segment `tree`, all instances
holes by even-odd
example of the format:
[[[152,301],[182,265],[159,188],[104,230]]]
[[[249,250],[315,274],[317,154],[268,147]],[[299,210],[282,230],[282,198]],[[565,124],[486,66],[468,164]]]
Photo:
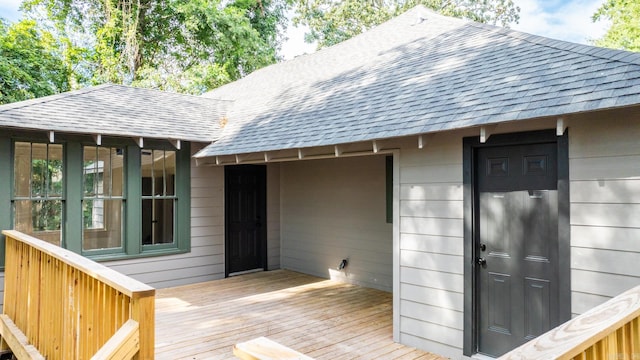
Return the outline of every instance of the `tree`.
[[[593,21],[609,20],[612,24],[603,37],[594,41],[595,45],[617,49],[622,49],[632,51],[640,51],[640,3],[636,0],[606,0],[600,7],[592,17]]]
[[[89,82],[94,84],[108,82],[130,84],[182,92],[200,93],[245,75],[256,69],[277,61],[276,51],[283,39],[282,31],[286,22],[285,11],[289,0],[238,0],[232,1],[214,0],[26,0],[22,6],[33,16],[44,13],[60,35],[73,39],[75,47],[85,49],[79,69],[79,74],[88,74]]]
[[[310,32],[306,34],[305,40],[310,43],[317,41],[319,48],[325,47],[341,42],[389,19],[419,4],[423,5],[444,15],[470,19],[475,21],[506,26],[519,20],[519,7],[515,6],[512,0],[344,0],[340,1],[328,0],[295,0],[296,14],[294,18],[294,23],[308,26]]]
[[[62,45],[54,39],[52,35],[45,31],[38,29],[34,21],[24,20],[10,26],[0,19],[0,104],[4,104],[53,94],[69,90],[70,86],[69,80],[71,71],[62,59],[61,49]]]

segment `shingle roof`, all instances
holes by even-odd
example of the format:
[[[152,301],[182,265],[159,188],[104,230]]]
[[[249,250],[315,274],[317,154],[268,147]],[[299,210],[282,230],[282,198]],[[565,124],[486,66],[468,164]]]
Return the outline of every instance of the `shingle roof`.
[[[84,89],[0,106],[0,127],[22,129],[54,131],[59,132],[154,138],[209,142],[217,138],[219,131],[220,112],[223,107],[220,101],[196,96],[178,94],[111,84],[107,84]]]
[[[256,71],[248,76],[204,95],[210,97],[236,100],[228,116],[229,120],[220,139],[200,152],[197,157],[255,152],[329,145],[410,135],[502,122],[575,113],[640,104],[640,54],[594,47],[545,38],[515,31],[438,15],[422,7],[417,7],[404,14],[341,44]]]

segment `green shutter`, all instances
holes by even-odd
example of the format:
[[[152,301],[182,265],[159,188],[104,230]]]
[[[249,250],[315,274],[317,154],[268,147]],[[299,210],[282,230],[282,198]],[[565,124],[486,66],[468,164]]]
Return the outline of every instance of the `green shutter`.
[[[190,251],[191,209],[190,203],[191,197],[191,177],[190,173],[191,167],[190,142],[183,142],[181,149],[176,155],[176,194],[178,198],[177,202],[177,212],[176,227],[177,245],[179,250]]]
[[[12,227],[11,215],[12,213],[11,208],[12,206],[11,199],[13,172],[11,156],[12,154],[12,143],[10,138],[0,137],[0,207],[3,211],[0,211],[0,230],[11,229]],[[4,235],[0,235],[0,267],[4,269],[5,249]]]
[[[142,247],[141,239],[142,233],[141,227],[142,209],[141,197],[142,191],[141,164],[141,149],[136,145],[126,147],[126,187],[125,191],[126,195],[125,220],[125,252],[129,255],[135,255],[141,253]]]
[[[65,205],[63,232],[63,242],[62,246],[71,251],[82,254],[82,203],[82,170],[83,166],[82,149],[81,145],[75,141],[64,145],[65,157],[63,162],[64,166]]]

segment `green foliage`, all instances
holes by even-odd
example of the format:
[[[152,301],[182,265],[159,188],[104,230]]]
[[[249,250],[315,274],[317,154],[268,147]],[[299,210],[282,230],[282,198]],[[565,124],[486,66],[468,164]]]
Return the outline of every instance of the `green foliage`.
[[[74,61],[78,66],[78,73],[87,77],[89,82],[95,84],[107,82],[129,84],[166,90],[198,94],[243,76],[259,68],[278,61],[276,53],[283,39],[282,31],[286,22],[285,11],[290,0],[237,0],[233,1],[211,0],[25,0],[23,7],[33,16],[44,13],[60,35],[75,40],[71,48],[84,50],[77,53]]]
[[[327,0],[295,0],[297,14],[294,19],[294,24],[303,24],[309,26],[310,32],[306,35],[305,40],[310,43],[317,41],[319,48],[325,47],[338,43],[354,36],[399,14],[419,4],[445,15],[469,19],[479,22],[505,26],[519,20],[519,7],[515,6],[512,0],[345,0],[341,1]]]
[[[593,21],[598,21],[607,20],[611,22],[611,26],[602,38],[594,41],[595,44],[599,46],[632,51],[640,52],[640,3],[636,0],[606,0],[592,17]]]
[[[71,70],[62,59],[63,44],[55,39],[51,33],[39,29],[34,21],[24,20],[13,24],[9,26],[4,22],[0,20],[0,104],[24,100],[49,95],[70,89],[70,78]]]

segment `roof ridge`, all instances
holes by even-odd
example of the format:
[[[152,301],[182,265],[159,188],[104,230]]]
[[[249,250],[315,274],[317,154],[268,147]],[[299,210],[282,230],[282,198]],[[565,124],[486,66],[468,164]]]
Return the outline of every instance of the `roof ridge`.
[[[155,88],[149,88],[120,84],[110,84],[111,86],[116,87],[152,92],[159,93],[164,95],[173,96],[189,97],[195,99],[208,101],[212,100],[225,101],[230,101],[228,100],[202,97],[201,95],[197,95],[186,93],[173,92],[169,91],[162,90]]]
[[[86,87],[79,89],[50,95],[6,104],[0,105],[0,113],[34,105],[46,103],[62,99],[71,96],[80,95],[88,93],[110,87],[116,84],[107,83],[94,86]]]
[[[564,40],[555,39],[539,35],[532,34],[517,30],[470,21],[469,25],[482,29],[497,33],[531,43],[556,49],[589,56],[605,60],[622,62],[627,64],[640,65],[640,53],[624,50],[614,49],[585,44],[576,43]],[[604,56],[608,54],[611,56]]]
[[[106,88],[114,87],[128,89],[133,89],[137,91],[144,91],[153,92],[164,95],[175,96],[188,97],[195,100],[209,103],[220,102],[232,102],[234,100],[205,97],[198,95],[169,92],[157,89],[137,87],[120,84],[108,83],[86,87],[78,89],[36,98],[13,102],[6,104],[0,104],[0,113],[8,111],[59,100],[62,99],[73,96],[82,95],[102,90]]]

